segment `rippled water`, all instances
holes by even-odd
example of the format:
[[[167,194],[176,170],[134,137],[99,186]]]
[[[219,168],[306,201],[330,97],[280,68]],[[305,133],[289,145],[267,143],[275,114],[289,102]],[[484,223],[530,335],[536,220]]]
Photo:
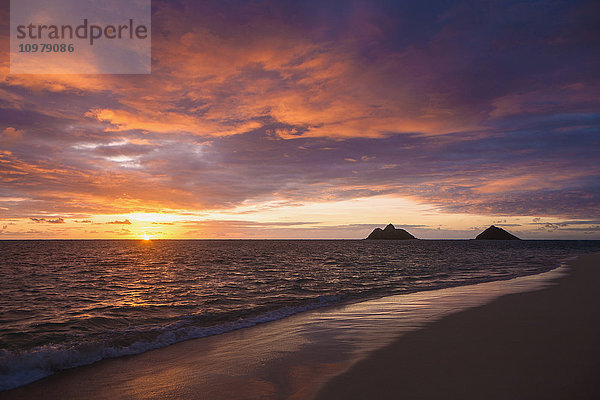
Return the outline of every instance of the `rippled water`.
[[[90,363],[105,358],[138,353],[187,339],[216,334],[284,317],[302,311],[342,301],[418,291],[514,277],[542,272],[557,266],[560,260],[579,254],[600,250],[600,243],[591,241],[381,241],[170,241],[0,241],[0,390],[16,387],[48,375],[57,370]]]

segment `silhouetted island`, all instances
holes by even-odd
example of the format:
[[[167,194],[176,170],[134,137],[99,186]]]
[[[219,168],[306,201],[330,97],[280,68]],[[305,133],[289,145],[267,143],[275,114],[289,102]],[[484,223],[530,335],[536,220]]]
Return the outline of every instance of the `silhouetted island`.
[[[522,240],[503,229],[492,225],[477,236],[475,240]]]
[[[390,223],[384,229],[378,228],[374,229],[372,233],[365,240],[397,240],[418,239],[403,229],[397,229]]]

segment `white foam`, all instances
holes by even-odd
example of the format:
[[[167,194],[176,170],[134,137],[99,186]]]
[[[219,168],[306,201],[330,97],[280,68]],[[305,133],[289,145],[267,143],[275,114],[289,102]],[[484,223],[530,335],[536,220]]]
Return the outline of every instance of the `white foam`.
[[[341,299],[337,296],[323,296],[313,303],[295,307],[285,307],[267,312],[254,316],[226,322],[217,325],[205,327],[185,325],[185,320],[165,327],[147,327],[112,333],[116,339],[123,333],[145,336],[150,332],[158,333],[151,341],[140,340],[126,346],[113,346],[102,343],[83,343],[67,345],[47,345],[34,348],[25,352],[0,350],[0,391],[13,389],[27,384],[51,375],[57,371],[91,364],[106,358],[114,358],[142,353],[149,350],[165,347],[182,341],[225,333],[230,331],[284,318],[302,312],[333,304]]]

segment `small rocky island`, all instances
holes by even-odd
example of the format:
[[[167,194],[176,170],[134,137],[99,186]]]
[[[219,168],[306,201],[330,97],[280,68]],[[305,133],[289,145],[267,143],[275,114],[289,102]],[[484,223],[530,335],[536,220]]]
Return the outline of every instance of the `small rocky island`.
[[[503,229],[492,225],[481,233],[474,239],[479,240],[522,240]]]
[[[403,229],[397,229],[390,223],[384,229],[378,228],[374,229],[372,233],[365,240],[397,240],[418,239]]]

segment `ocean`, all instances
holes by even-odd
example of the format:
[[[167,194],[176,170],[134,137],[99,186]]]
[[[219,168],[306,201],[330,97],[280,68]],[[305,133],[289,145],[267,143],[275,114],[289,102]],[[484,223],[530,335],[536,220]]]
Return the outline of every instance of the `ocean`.
[[[15,388],[42,378],[60,370],[88,364],[104,359],[140,353],[190,339],[214,335],[279,319],[301,312],[334,304],[505,279],[536,274],[553,269],[569,258],[582,254],[600,251],[600,241],[451,241],[255,240],[93,240],[87,241],[53,240],[49,241],[0,241],[0,390]]]

